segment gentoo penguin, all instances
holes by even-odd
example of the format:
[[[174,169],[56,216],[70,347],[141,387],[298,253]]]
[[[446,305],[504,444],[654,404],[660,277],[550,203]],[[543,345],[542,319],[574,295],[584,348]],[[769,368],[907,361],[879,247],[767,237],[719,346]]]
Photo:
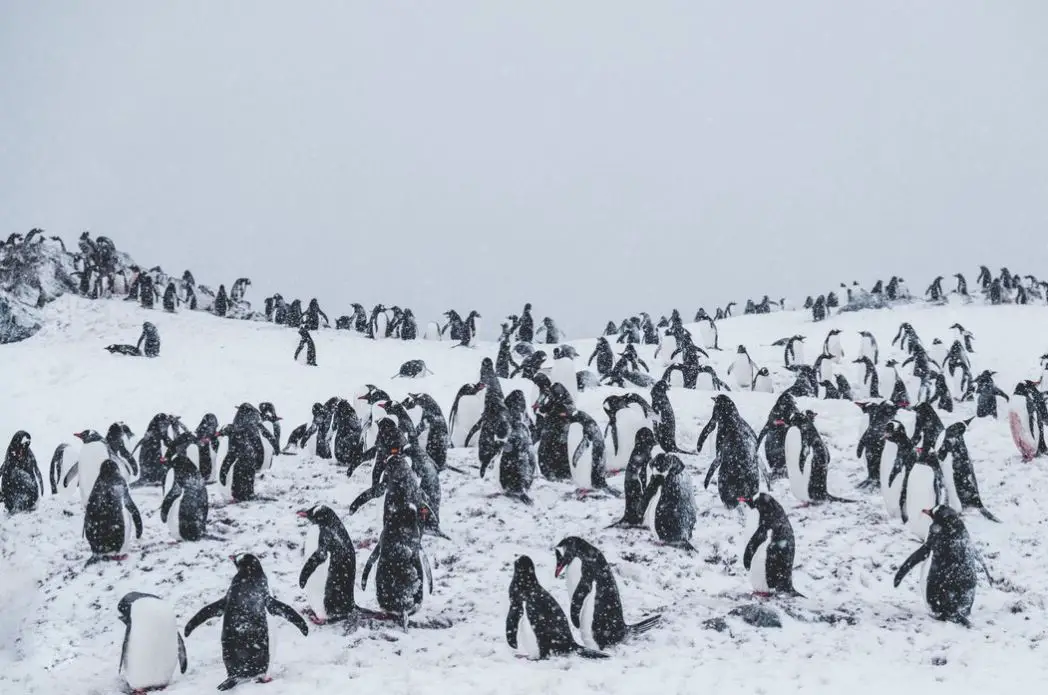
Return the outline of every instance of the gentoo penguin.
[[[707,349],[720,350],[719,345],[718,330],[715,321],[706,314],[697,321],[698,325],[699,336],[703,342],[703,347]]]
[[[749,571],[751,583],[755,592],[762,595],[778,592],[793,596],[803,596],[793,587],[792,574],[796,546],[794,532],[791,524],[782,506],[769,493],[761,492],[751,498],[743,498],[739,500],[758,512],[758,527],[746,544],[743,555],[743,566]]]
[[[392,375],[391,378],[408,378],[415,379],[434,374],[427,366],[424,360],[418,359],[413,359],[403,363],[396,374]]]
[[[268,670],[270,661],[269,632],[266,613],[283,618],[296,627],[304,636],[308,634],[308,626],[301,616],[290,606],[276,599],[270,592],[267,577],[258,559],[253,554],[242,554],[229,557],[238,569],[225,596],[217,601],[204,607],[187,622],[184,632],[187,639],[197,627],[214,618],[223,617],[221,638],[223,659],[227,677],[217,688],[222,691],[231,689],[243,681],[253,678],[262,683],[269,682]]]
[[[812,410],[794,412],[790,421],[784,444],[788,475],[792,493],[804,506],[813,502],[851,502],[828,493],[827,486],[828,467],[830,459],[829,452],[814,422],[816,415]]]
[[[523,652],[526,657],[537,660],[553,655],[577,654],[588,659],[609,658],[606,654],[582,646],[575,642],[568,620],[560,606],[539,582],[535,572],[534,564],[530,557],[522,555],[515,560],[513,577],[509,589],[509,608],[506,621],[506,639],[511,648]]]
[[[1017,384],[1012,395],[1016,396],[1009,406],[1009,423],[1012,437],[1024,461],[1029,461],[1046,451],[1044,433],[1045,424],[1048,419],[1048,407],[1045,403],[1045,396],[1040,392],[1037,382],[1027,380]]]
[[[553,349],[553,361],[550,369],[549,376],[552,383],[561,383],[565,388],[573,397],[577,396],[578,392],[575,362],[569,351],[562,350],[559,346]]]
[[[485,399],[483,391],[486,385],[482,382],[464,384],[457,393],[449,413],[449,424],[452,447],[464,447],[467,435],[480,419],[484,411]]]
[[[997,398],[999,397],[1010,400],[1007,394],[997,387],[992,378],[997,372],[990,370],[984,370],[975,380],[975,386],[977,402],[976,416],[980,418],[990,416],[997,418],[998,414]]]
[[[969,617],[974,600],[977,583],[977,570],[980,566],[993,583],[980,555],[972,542],[962,519],[958,512],[947,505],[938,505],[920,512],[930,518],[931,522],[927,538],[919,548],[906,559],[895,575],[893,584],[896,588],[913,568],[922,562],[921,581],[923,597],[936,620],[955,622],[970,628]]]
[[[893,419],[898,411],[898,407],[887,401],[874,404],[859,404],[863,411],[868,417],[868,427],[861,436],[856,451],[856,458],[861,459],[865,456],[867,471],[867,479],[857,486],[861,488],[868,487],[880,487],[882,480],[882,456],[886,441],[885,433],[888,425]],[[889,467],[894,464],[895,454],[893,453],[888,457],[883,457]]]
[[[102,462],[93,485],[85,511],[84,534],[93,553],[92,561],[115,555],[114,559],[123,559],[125,551],[129,547],[133,533],[135,538],[140,538],[142,533],[142,520],[138,509],[131,497],[127,484],[114,461],[108,458]]]
[[[615,578],[605,557],[596,547],[576,536],[570,536],[563,539],[555,548],[556,563],[555,576],[559,578],[565,571],[571,600],[569,614],[571,622],[580,632],[583,644],[592,649],[598,650],[619,644],[628,638],[649,631],[661,622],[661,615],[650,616],[635,625],[627,625],[624,620],[622,604]]]
[[[510,393],[506,400],[508,415],[508,432],[503,444],[503,450],[499,462],[499,481],[505,495],[531,505],[532,501],[528,494],[537,470],[537,458],[533,445],[530,422],[526,413],[527,405],[523,392],[518,389]]]
[[[433,460],[438,470],[443,470],[446,466],[447,450],[452,445],[447,422],[439,405],[430,395],[422,393],[410,393],[401,403],[408,411],[418,408],[422,411],[419,423],[419,439],[426,451]]]
[[[420,510],[414,504],[395,508],[386,519],[378,542],[363,568],[361,588],[366,590],[368,577],[372,568],[377,562],[375,582],[377,602],[382,609],[399,616],[403,627],[407,630],[408,618],[420,608],[424,595],[424,583],[428,583],[429,593],[433,593],[433,583],[429,560],[421,546]]]
[[[884,446],[882,450],[880,466],[880,486],[889,519],[902,518],[903,513],[903,492],[907,475],[916,462],[917,454],[902,424],[893,420],[884,427]]]
[[[963,341],[965,351],[969,353],[974,353],[973,345],[974,335],[958,323],[956,323],[950,326],[950,329],[958,332],[959,339]]]
[[[751,498],[759,492],[760,474],[757,447],[757,437],[747,422],[741,417],[735,404],[728,396],[722,394],[713,398],[714,406],[711,418],[700,434],[696,449],[700,453],[707,438],[716,427],[715,456],[704,480],[704,488],[708,488],[713,475],[720,469],[717,485],[720,498],[728,509],[738,508],[740,498]]]
[[[881,398],[878,371],[873,363],[869,358],[865,356],[853,361],[853,363],[863,365],[862,375],[859,380],[861,391],[865,397],[872,398]]]
[[[762,439],[765,443],[765,456],[769,469],[769,474],[771,479],[788,477],[787,465],[785,455],[785,439],[793,414],[798,412],[796,402],[792,394],[787,391],[780,395],[770,411],[765,425],[757,437],[758,450]]]
[[[795,364],[804,364],[804,346],[805,336],[795,335],[790,337],[779,339],[772,343],[773,346],[784,347],[784,366],[788,368]]]
[[[332,421],[333,437],[333,456],[339,464],[347,467],[347,476],[351,476],[356,468],[360,466],[364,459],[363,432],[360,420],[352,403],[341,398],[335,408]]]
[[[584,496],[591,491],[603,491],[616,494],[616,490],[609,488],[606,481],[607,467],[605,456],[605,447],[603,435],[595,420],[588,414],[580,410],[576,410],[568,416],[568,431],[566,441],[570,458],[571,477],[579,494]]]
[[[666,453],[687,453],[680,449],[676,441],[676,421],[674,409],[667,393],[669,386],[665,381],[657,381],[651,389],[652,429],[660,446]]]
[[[307,366],[317,366],[316,357],[316,348],[315,343],[308,329],[304,325],[298,329],[299,341],[293,356],[294,361]]]
[[[605,430],[606,447],[607,465],[610,474],[626,469],[633,453],[635,438],[641,429],[650,427],[650,419],[653,407],[639,394],[627,393],[628,394],[607,396],[603,403],[603,409],[608,420]]]
[[[654,457],[651,464],[651,477],[645,492],[645,524],[654,530],[661,543],[695,551],[690,540],[697,518],[694,500],[694,493],[690,474],[685,470],[683,462],[675,455],[662,452]]]
[[[261,471],[269,470],[272,466],[274,456],[279,455],[281,448],[281,424],[282,418],[278,416],[273,404],[269,402],[261,402],[258,407],[259,414],[261,418],[260,441],[264,452],[263,463]]]
[[[152,486],[163,484],[167,471],[167,465],[164,456],[165,451],[173,441],[170,433],[178,419],[165,413],[158,413],[150,421],[143,436],[136,445],[132,454],[141,447],[141,452],[138,458],[140,474],[134,486]]]
[[[227,491],[232,500],[238,502],[250,500],[256,497],[254,488],[256,475],[263,465],[264,459],[264,452],[261,441],[262,437],[259,431],[261,427],[261,417],[257,409],[249,403],[242,403],[228,432],[229,440],[229,449],[221,463],[219,471],[219,482]]]
[[[70,467],[63,478],[63,487],[69,487],[75,477],[80,490],[82,505],[86,508],[96,480],[103,462],[110,458],[109,451],[105,441],[99,433],[93,430],[85,430],[73,435],[83,442],[75,464]]]
[[[167,524],[169,530],[174,540],[197,541],[205,536],[208,513],[208,499],[205,483],[198,469],[187,456],[178,454],[169,460],[169,469],[163,488],[164,495],[161,510],[161,521]]]
[[[373,308],[368,326],[368,337],[378,341],[387,337],[387,328],[389,324],[389,319],[384,306],[380,304]]]
[[[769,370],[765,367],[761,367],[755,374],[751,387],[751,392],[774,393],[774,389]]]
[[[840,335],[841,331],[838,329],[831,329],[828,333],[823,345],[823,354],[827,354],[836,362],[841,362],[844,356],[844,352],[840,342]]]
[[[311,508],[298,511],[297,516],[309,521],[304,548],[305,563],[299,575],[299,587],[305,590],[310,607],[307,616],[317,625],[344,620],[354,615],[358,610],[355,601],[356,551],[347,531],[335,512],[325,505],[316,505]]]
[[[727,373],[730,374],[734,373],[738,387],[747,389],[751,388],[757,368],[743,345],[739,345],[737,351],[737,357],[729,367]]]
[[[879,350],[876,339],[873,334],[867,331],[860,331],[860,346],[859,355],[860,359],[864,358],[869,359],[872,364],[876,366],[879,360]]]
[[[648,482],[648,470],[657,448],[657,444],[652,430],[647,427],[642,427],[636,431],[631,453],[625,469],[624,483],[625,511],[623,517],[610,527],[643,528],[645,521],[647,480]]]
[[[603,377],[610,373],[614,364],[614,355],[607,339],[603,336],[597,339],[596,346],[587,363],[587,366],[591,366],[595,358],[597,361],[597,370],[599,375]]]
[[[901,496],[902,519],[907,527],[920,541],[925,541],[932,520],[920,512],[941,504],[950,506],[961,512],[961,505],[956,493],[952,476],[944,475],[937,455],[932,449],[916,448],[917,459],[905,474]]]
[[[945,430],[942,443],[938,453],[944,475],[952,477],[957,497],[962,509],[977,508],[983,516],[992,521],[1000,522],[984,505],[980,494],[973,465],[964,438],[964,434],[974,418],[970,418],[952,424]]]
[[[0,469],[0,496],[6,509],[10,514],[34,510],[40,497],[45,494],[44,483],[34,455],[31,449],[31,436],[25,431],[20,430],[13,436]]]
[[[833,382],[835,379],[835,372],[834,367],[835,359],[831,354],[824,352],[817,357],[813,366],[816,377],[820,385],[826,382]]]
[[[132,592],[125,595],[118,603],[119,620],[126,626],[124,634],[119,670],[132,692],[141,693],[151,690],[161,690],[170,684],[177,666],[183,674],[187,671],[188,661],[185,646],[177,627],[174,610],[169,603],[152,594]]]

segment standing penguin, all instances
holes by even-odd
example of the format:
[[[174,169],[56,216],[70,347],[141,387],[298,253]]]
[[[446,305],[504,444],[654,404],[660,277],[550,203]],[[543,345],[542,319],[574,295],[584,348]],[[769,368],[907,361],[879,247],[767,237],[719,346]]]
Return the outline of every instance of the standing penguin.
[[[576,536],[570,536],[563,539],[555,548],[556,563],[555,576],[559,578],[565,571],[571,600],[569,614],[572,624],[580,631],[584,645],[593,649],[602,649],[619,644],[630,637],[645,633],[661,623],[661,615],[651,616],[634,625],[627,625],[624,620],[622,604],[615,578],[605,557],[596,547]]]
[[[420,408],[422,413],[418,426],[418,436],[428,454],[433,460],[439,472],[446,468],[447,450],[452,446],[447,422],[439,405],[430,395],[422,393],[410,393],[401,403],[405,409],[410,410]]]
[[[989,370],[985,370],[976,378],[975,383],[977,402],[976,416],[980,418],[991,416],[997,419],[998,413],[997,397],[1002,397],[1007,401],[1010,397],[997,387],[992,377],[996,372]]]
[[[294,360],[301,363],[300,356],[304,357],[306,366],[317,366],[316,359],[316,350],[315,343],[308,329],[304,325],[298,329],[300,340],[294,354]]]
[[[937,454],[932,449],[916,448],[917,459],[905,474],[901,496],[901,504],[902,520],[910,531],[923,542],[927,536],[931,521],[922,511],[941,504],[950,506],[961,512],[961,506],[955,490],[952,475],[948,477],[943,473]]]
[[[152,594],[132,592],[125,595],[118,603],[119,620],[126,626],[123,640],[119,669],[132,693],[141,693],[151,690],[163,690],[170,682],[177,666],[184,675],[189,665],[184,642],[177,628],[174,610],[169,603]]]
[[[142,533],[142,520],[138,509],[131,497],[127,484],[114,460],[106,459],[102,464],[93,485],[85,512],[84,525],[84,534],[93,553],[92,562],[109,556],[117,560],[127,558],[124,554],[132,539],[132,523],[135,538],[140,538]]]
[[[506,621],[506,640],[511,648],[522,651],[529,658],[538,660],[553,655],[577,654],[586,658],[597,659],[609,658],[605,654],[584,647],[575,642],[568,620],[559,604],[540,584],[536,575],[533,561],[527,555],[520,555],[515,562],[513,576],[509,589],[509,608]]]
[[[641,427],[635,434],[633,447],[625,470],[624,483],[625,511],[623,517],[610,527],[643,528],[646,509],[646,496],[649,467],[653,459],[653,453],[657,445],[654,435],[649,427]]]
[[[700,452],[707,438],[716,427],[715,457],[705,477],[704,488],[707,488],[714,474],[720,469],[717,486],[720,498],[728,509],[738,508],[739,498],[751,498],[759,492],[760,474],[757,447],[757,437],[747,422],[741,417],[735,404],[728,396],[722,394],[713,398],[715,404],[711,418],[699,436],[696,453]]]
[[[860,331],[861,340],[860,343],[860,358],[868,358],[873,365],[878,365],[879,353],[877,342],[872,333],[865,331]]]
[[[764,596],[776,591],[791,596],[804,597],[793,586],[792,574],[796,545],[792,526],[781,504],[768,493],[761,492],[753,497],[739,500],[758,512],[759,517],[757,529],[746,544],[743,555],[743,564],[750,574],[750,580],[755,592]]]
[[[607,463],[609,472],[617,472],[626,468],[634,449],[635,438],[641,429],[649,429],[652,407],[640,394],[628,393],[626,394],[609,396],[604,400],[603,409],[608,419],[605,431],[605,439],[610,439],[610,446],[605,448],[608,450]]]
[[[757,368],[743,345],[739,345],[737,351],[737,358],[729,367],[727,373],[730,374],[734,372],[737,384],[741,388],[751,388]]]
[[[161,343],[159,334],[155,325],[148,321],[143,323],[142,332],[136,346],[143,356],[150,358],[158,357],[160,353]]]
[[[106,442],[98,432],[93,430],[85,430],[74,434],[82,443],[76,462],[67,469],[62,480],[62,486],[68,488],[71,484],[73,479],[76,478],[81,497],[82,506],[86,508],[96,480],[103,462],[111,456]],[[52,463],[52,469],[56,461],[54,457]],[[54,455],[58,457],[58,450]]]
[[[170,465],[164,485],[164,496],[161,508],[161,521],[167,524],[172,536],[175,540],[198,541],[205,536],[209,505],[205,483],[196,465],[185,455],[176,455],[169,461]]]
[[[974,418],[970,418],[952,424],[946,428],[938,455],[943,468],[943,474],[948,476],[952,475],[955,491],[962,510],[969,508],[977,508],[983,516],[992,521],[999,522],[999,519],[986,509],[980,495],[973,465],[964,438],[964,434]]]
[[[704,313],[702,317],[697,317],[699,335],[703,342],[703,346],[707,349],[720,350],[718,330],[715,321]]]
[[[660,446],[666,453],[687,453],[680,449],[676,442],[676,421],[674,409],[667,393],[669,387],[666,382],[659,380],[651,389],[651,400],[653,431]]]
[[[229,431],[229,447],[219,469],[219,483],[225,488],[232,499],[237,502],[247,501],[255,498],[254,484],[256,475],[264,463],[264,452],[261,442],[261,417],[253,405],[245,403],[240,406]]]
[[[150,420],[145,432],[131,453],[141,448],[138,460],[139,464],[140,475],[134,486],[153,486],[162,484],[167,474],[167,462],[163,454],[174,440],[170,435],[171,430],[176,427],[177,418],[165,413],[159,413]]]
[[[506,399],[508,414],[508,433],[503,445],[503,450],[499,460],[499,480],[504,493],[511,498],[518,499],[528,505],[533,503],[527,493],[533,482],[537,468],[537,460],[532,438],[530,424],[526,411],[527,405],[522,391],[516,390],[509,394]]]
[[[815,425],[814,421],[816,414],[810,410],[794,412],[786,436],[784,446],[788,472],[792,494],[806,506],[813,502],[851,502],[828,493],[827,488],[828,465],[830,460],[829,451]]]
[[[394,508],[386,519],[378,542],[363,568],[361,588],[366,589],[370,570],[376,562],[376,596],[379,606],[384,610],[399,616],[406,631],[409,616],[417,612],[422,603],[424,595],[424,583],[428,583],[429,592],[433,593],[433,581],[429,561],[421,546],[420,510],[416,505],[411,504]]]
[[[12,437],[3,462],[0,466],[0,496],[6,509],[10,514],[34,510],[39,499],[45,492],[43,480],[34,455],[31,449],[31,436],[27,432],[20,430]]]
[[[614,363],[614,355],[607,339],[602,336],[597,341],[594,351],[587,362],[587,366],[591,366],[595,358],[597,361],[597,371],[600,376],[607,376],[612,370]]]
[[[827,335],[823,347],[823,354],[827,354],[836,362],[841,362],[844,356],[844,352],[840,342],[840,335],[841,331],[838,329],[832,329]]]
[[[225,596],[221,599],[204,607],[187,622],[184,633],[187,638],[197,627],[216,617],[223,617],[221,639],[223,660],[228,677],[217,688],[222,691],[229,690],[245,680],[253,678],[262,683],[269,682],[269,632],[266,613],[283,618],[296,627],[304,636],[308,635],[308,626],[293,608],[270,595],[268,580],[259,560],[253,554],[242,554],[229,557],[238,570]]]
[[[805,336],[795,335],[790,337],[779,339],[772,343],[773,346],[780,346],[784,347],[784,366],[788,368],[795,364],[804,364],[804,346]]]
[[[674,454],[660,453],[653,458],[651,465],[652,469],[651,479],[645,493],[645,523],[653,529],[662,543],[694,551],[690,541],[697,518],[694,500],[694,493],[690,475],[684,468],[683,462]]]
[[[751,392],[770,393],[774,393],[773,383],[768,368],[762,367],[755,373],[751,388]]]
[[[212,309],[214,314],[220,317],[224,317],[227,315],[229,307],[229,299],[224,284],[220,284]]]
[[[452,447],[465,447],[467,435],[480,419],[484,411],[485,397],[482,391],[486,387],[483,382],[464,384],[457,393],[449,413],[449,425]]]
[[[1045,444],[1044,429],[1048,416],[1048,407],[1045,402],[1045,395],[1040,392],[1037,382],[1027,380],[1017,384],[1013,393],[1017,397],[1009,409],[1009,423],[1012,437],[1024,461],[1029,461],[1048,450]]]
[[[906,559],[895,575],[893,583],[897,588],[909,572],[920,563],[924,563],[921,572],[922,595],[934,618],[938,620],[953,622],[970,627],[969,617],[974,600],[979,566],[983,569],[990,578],[958,512],[947,505],[938,505],[930,509],[921,510],[923,514],[931,518],[931,524],[927,538],[920,547]]]
[[[881,491],[889,519],[902,518],[904,505],[903,494],[906,478],[917,460],[917,453],[912,445],[903,425],[897,421],[893,420],[885,425],[883,437],[884,441],[879,469]]]
[[[769,413],[767,421],[757,438],[757,444],[758,450],[761,440],[765,440],[765,457],[768,463],[770,479],[788,477],[787,464],[785,454],[785,439],[793,415],[798,412],[796,402],[792,394],[787,391],[780,395]]]
[[[858,487],[880,487],[882,480],[882,455],[886,439],[885,434],[887,426],[895,416],[899,408],[892,403],[886,401],[876,404],[859,404],[869,419],[867,428],[861,436],[856,451],[856,459],[862,459],[865,455],[867,471],[867,479],[859,484]],[[894,452],[887,460],[890,466],[894,461]]]

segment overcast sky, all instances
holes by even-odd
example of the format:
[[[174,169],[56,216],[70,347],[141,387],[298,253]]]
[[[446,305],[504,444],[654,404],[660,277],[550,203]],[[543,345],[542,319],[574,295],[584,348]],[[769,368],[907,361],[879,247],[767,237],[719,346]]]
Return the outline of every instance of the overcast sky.
[[[931,0],[704,2],[495,2],[104,1],[100,2],[4,2],[0,14],[0,233],[41,226],[72,241],[84,228],[110,237],[141,262],[216,285],[248,275],[256,302],[269,293],[318,298],[332,320],[353,302],[410,305],[423,320],[450,308],[481,310],[488,326],[531,300],[539,317],[551,313],[571,336],[592,335],[608,320],[644,310],[656,315],[768,294],[804,297],[855,279],[865,284],[898,272],[919,292],[936,274],[975,273],[978,263],[1048,276],[1048,2]]]

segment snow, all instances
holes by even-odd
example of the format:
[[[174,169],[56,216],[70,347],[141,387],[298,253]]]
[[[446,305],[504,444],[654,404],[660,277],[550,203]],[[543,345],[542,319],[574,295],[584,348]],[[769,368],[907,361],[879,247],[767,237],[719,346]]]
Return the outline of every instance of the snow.
[[[692,539],[698,554],[655,545],[651,531],[605,529],[623,514],[620,498],[575,499],[571,485],[536,480],[532,508],[490,493],[498,491],[497,474],[479,480],[475,449],[453,449],[448,462],[472,474],[443,473],[442,527],[452,540],[423,538],[433,564],[435,587],[416,619],[450,619],[449,629],[362,628],[348,634],[342,625],[311,627],[307,638],[281,619],[270,619],[273,683],[240,685],[236,692],[333,694],[345,692],[499,694],[547,692],[716,692],[728,686],[752,693],[825,692],[993,692],[1046,682],[1048,665],[1041,643],[1048,630],[1043,576],[1048,560],[1042,537],[1048,515],[1038,492],[1048,485],[1043,459],[1022,463],[1010,436],[1007,419],[975,421],[966,435],[985,503],[1005,523],[997,525],[970,511],[964,518],[997,583],[979,585],[970,630],[932,620],[923,604],[915,571],[895,590],[893,573],[917,545],[899,521],[888,522],[880,492],[855,490],[866,470],[853,454],[866,419],[851,402],[800,399],[802,408],[812,408],[831,453],[829,490],[859,503],[800,507],[783,479],[772,490],[791,518],[798,542],[794,583],[808,599],[766,599],[782,615],[782,629],[758,629],[728,616],[728,632],[705,629],[703,623],[755,600],[740,554],[756,520],[722,508],[714,486],[700,488],[714,448],[684,459],[694,475],[699,521]],[[297,332],[265,323],[219,319],[204,313],[149,312],[120,300],[94,301],[64,295],[42,309],[44,327],[30,339],[0,348],[2,446],[19,429],[29,430],[44,476],[54,448],[87,426],[102,431],[113,421],[125,420],[139,436],[156,412],[179,413],[191,429],[207,411],[227,424],[239,402],[272,401],[289,429],[310,419],[311,404],[374,383],[399,398],[409,391],[429,391],[447,413],[458,387],[477,379],[480,359],[497,354],[495,344],[452,349],[449,342],[369,341],[343,331],[316,332],[319,368],[294,363]],[[235,571],[228,555],[250,551],[260,558],[276,598],[305,608],[305,592],[297,587],[307,524],[294,511],[323,502],[339,512],[354,541],[377,538],[380,512],[371,505],[349,518],[348,505],[371,481],[367,468],[348,480],[332,463],[304,455],[279,457],[256,489],[278,501],[228,505],[217,486],[211,486],[211,530],[225,540],[173,544],[159,514],[159,488],[132,489],[146,528],[127,561],[84,565],[91,552],[82,536],[82,511],[75,491],[44,498],[35,513],[0,518],[0,692],[120,693],[117,670],[124,627],[118,620],[117,601],[130,590],[155,593],[173,604],[181,627],[202,606],[223,596]],[[1040,306],[924,305],[836,315],[818,325],[803,310],[719,321],[721,352],[710,353],[722,379],[742,343],[758,365],[770,367],[777,393],[794,381],[773,340],[801,332],[813,359],[830,328],[840,328],[845,360],[839,367],[855,382],[860,329],[876,335],[883,359],[902,354],[889,346],[901,321],[909,321],[927,346],[936,336],[952,343],[951,323],[959,322],[975,334],[972,372],[995,368],[997,385],[1009,394],[1018,379],[1039,377],[1038,359],[1048,342],[1048,308]],[[566,582],[554,579],[554,546],[566,535],[580,535],[600,548],[613,566],[629,623],[661,610],[665,623],[628,644],[610,649],[610,661],[557,658],[538,663],[517,659],[503,637],[513,561],[521,552],[532,556],[541,580],[567,608]],[[174,695],[212,691],[224,678],[217,619],[186,639],[190,668],[165,691]],[[677,442],[691,451],[712,410],[712,392],[669,390],[678,417]],[[105,344],[136,341],[143,319],[158,325],[164,347],[156,360],[110,356]],[[776,395],[731,392],[742,414],[759,431]],[[603,426],[602,400],[619,389],[602,388],[580,394],[577,403]],[[389,379],[404,361],[421,358],[435,374],[420,380]],[[373,585],[360,592],[357,603],[376,609]],[[973,404],[962,404],[943,424],[973,415]],[[595,341],[573,341],[585,361]],[[650,365],[654,348],[637,346]],[[357,552],[358,575],[369,551]]]

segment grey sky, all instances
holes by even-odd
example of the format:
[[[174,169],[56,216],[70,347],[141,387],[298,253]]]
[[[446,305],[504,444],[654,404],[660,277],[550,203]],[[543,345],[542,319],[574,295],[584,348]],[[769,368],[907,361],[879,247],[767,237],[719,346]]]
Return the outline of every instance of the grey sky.
[[[450,307],[481,310],[488,326],[530,299],[539,317],[552,313],[571,336],[595,333],[607,319],[646,309],[655,315],[764,294],[796,296],[901,272],[917,292],[937,273],[974,272],[978,263],[1048,276],[1048,4],[1042,1],[682,2],[116,2],[5,2],[0,13],[0,233],[39,226],[72,240],[83,229],[108,236],[138,259],[177,274],[187,267],[208,285],[252,276],[254,300],[279,289],[285,296],[318,297],[332,320],[353,302],[410,305],[422,321]]]

